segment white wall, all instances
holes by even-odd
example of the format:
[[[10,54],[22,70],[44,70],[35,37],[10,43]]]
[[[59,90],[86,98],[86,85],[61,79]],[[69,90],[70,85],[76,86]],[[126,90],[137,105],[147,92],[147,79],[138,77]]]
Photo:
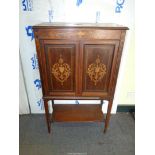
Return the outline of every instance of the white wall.
[[[33,34],[30,27],[28,27],[42,22],[49,22],[48,14],[48,10],[52,9],[54,11],[53,22],[95,22],[96,20],[96,11],[100,11],[100,22],[107,23],[115,23],[122,24],[129,27],[130,29],[127,35],[124,49],[122,59],[121,67],[120,69],[115,98],[114,101],[114,105],[112,111],[114,114],[116,111],[117,105],[119,102],[120,92],[121,86],[121,82],[125,75],[122,73],[124,73],[128,52],[128,48],[130,47],[131,39],[131,35],[134,30],[134,0],[92,0],[84,0],[78,7],[76,4],[77,0],[22,0],[19,5],[20,15],[20,51],[23,68],[26,84],[27,91],[32,113],[43,113],[44,111],[43,103],[42,99],[42,92],[40,86],[40,77],[37,65],[36,52],[35,43],[33,38]],[[24,8],[24,4],[27,2],[29,2],[29,7]],[[99,103],[99,101],[93,101],[90,103]],[[75,101],[70,101],[70,103],[75,103]],[[61,101],[61,102],[66,103],[66,101]],[[57,103],[60,103],[58,100]],[[31,60],[35,60],[34,62]],[[89,103],[89,101],[86,102]],[[27,34],[28,31],[28,36]],[[26,30],[27,27],[27,31]]]
[[[29,106],[28,103],[28,99],[27,95],[26,88],[24,80],[24,74],[23,76],[22,66],[21,59],[19,59],[19,114],[29,114],[30,112]]]

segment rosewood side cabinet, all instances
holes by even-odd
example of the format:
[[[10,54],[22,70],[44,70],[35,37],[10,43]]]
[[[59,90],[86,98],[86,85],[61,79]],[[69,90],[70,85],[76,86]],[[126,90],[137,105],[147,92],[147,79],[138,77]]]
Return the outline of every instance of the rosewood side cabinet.
[[[83,122],[104,121],[105,124],[104,129],[104,133],[107,130],[110,118],[111,111],[117,78],[121,58],[126,31],[129,28],[115,24],[89,23],[43,23],[33,26],[33,28],[37,52],[41,79],[46,120],[47,122],[48,131],[50,134],[51,128],[51,122],[55,121],[62,122]],[[54,104],[54,100],[100,100],[102,104]],[[103,100],[108,100],[108,107],[105,119],[102,110]],[[53,114],[49,113],[48,101],[52,100]]]

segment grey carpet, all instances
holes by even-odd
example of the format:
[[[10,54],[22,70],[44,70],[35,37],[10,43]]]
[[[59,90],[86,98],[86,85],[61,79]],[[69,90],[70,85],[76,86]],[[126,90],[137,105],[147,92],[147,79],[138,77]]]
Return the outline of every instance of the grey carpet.
[[[44,115],[21,115],[19,121],[20,119],[19,126],[19,155],[135,155],[135,123],[133,117],[128,113],[119,113],[111,116],[110,125],[108,130],[106,134],[103,133],[104,123],[52,123],[52,133],[48,134]]]

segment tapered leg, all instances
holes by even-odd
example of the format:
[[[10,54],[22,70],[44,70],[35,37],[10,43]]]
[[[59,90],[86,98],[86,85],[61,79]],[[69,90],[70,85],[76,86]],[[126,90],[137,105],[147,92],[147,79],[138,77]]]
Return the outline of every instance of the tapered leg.
[[[54,100],[52,100],[52,106],[54,112]],[[51,122],[54,122],[53,114],[52,112]]]
[[[104,133],[106,133],[108,127],[111,114],[111,111],[113,100],[110,100],[108,104],[108,106],[106,118],[105,122]]]
[[[103,104],[103,100],[101,100],[101,108]]]
[[[44,99],[44,101],[45,113],[46,119],[48,131],[49,134],[51,131],[50,121],[49,117],[50,119],[49,114],[48,101],[49,100]]]
[[[54,100],[52,100],[52,107],[54,107]]]

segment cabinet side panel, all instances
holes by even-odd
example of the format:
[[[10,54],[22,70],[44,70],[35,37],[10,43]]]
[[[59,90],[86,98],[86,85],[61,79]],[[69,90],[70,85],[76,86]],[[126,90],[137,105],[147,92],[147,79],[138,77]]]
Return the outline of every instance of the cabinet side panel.
[[[120,63],[121,62],[121,58],[124,44],[126,32],[126,30],[122,30],[121,34],[121,38],[119,43],[119,47],[117,51],[117,54],[115,56],[115,63],[112,67],[112,78],[111,78],[109,87],[110,93],[110,95],[113,99],[114,95],[115,89],[118,75]]]

